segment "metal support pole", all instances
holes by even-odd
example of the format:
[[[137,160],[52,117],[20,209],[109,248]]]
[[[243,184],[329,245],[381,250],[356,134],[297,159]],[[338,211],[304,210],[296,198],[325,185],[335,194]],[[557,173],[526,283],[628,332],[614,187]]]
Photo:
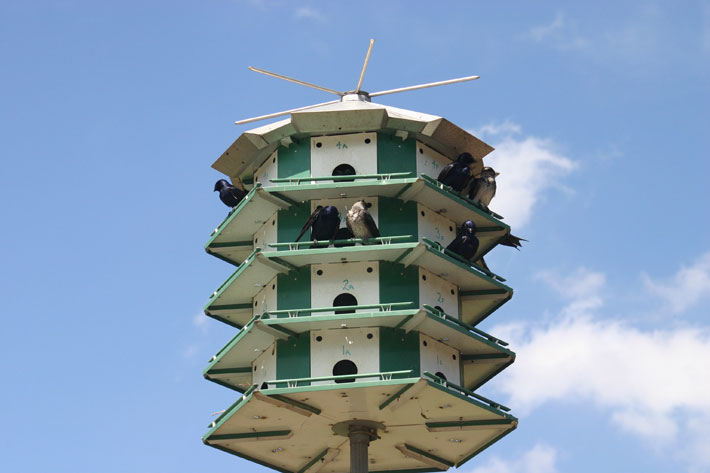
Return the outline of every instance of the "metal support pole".
[[[368,449],[370,441],[377,438],[376,430],[363,425],[350,425],[348,436],[350,441],[350,473],[368,473]]]

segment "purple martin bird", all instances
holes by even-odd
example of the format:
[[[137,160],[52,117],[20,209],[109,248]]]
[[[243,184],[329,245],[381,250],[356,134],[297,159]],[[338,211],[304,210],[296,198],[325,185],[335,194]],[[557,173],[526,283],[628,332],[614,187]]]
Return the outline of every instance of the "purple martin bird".
[[[528,241],[528,240],[518,237],[508,232],[499,242],[499,244],[517,249],[522,246],[522,241]]]
[[[496,178],[499,174],[489,167],[484,167],[479,177],[473,179],[468,195],[470,199],[476,203],[480,203],[487,208],[496,193]]]
[[[317,245],[313,245],[312,248],[326,247],[332,244],[340,225],[340,217],[337,208],[329,205],[325,207],[318,205],[302,228],[296,240],[298,242],[308,229],[311,228],[311,238],[314,242],[321,240],[329,240],[329,244],[325,246]]]
[[[479,241],[475,234],[476,227],[473,221],[467,219],[463,224],[454,240],[448,245],[446,249],[455,253],[462,257],[466,260],[470,262],[478,250],[479,245]]]
[[[380,234],[376,224],[367,209],[373,205],[364,200],[360,200],[353,205],[346,215],[346,223],[347,227],[352,233],[355,238],[366,240],[379,237]]]
[[[222,202],[229,207],[232,208],[236,207],[247,194],[245,191],[234,186],[224,179],[220,179],[215,184],[214,191],[219,191],[219,197]]]
[[[470,179],[471,175],[470,165],[474,163],[474,157],[469,152],[464,152],[458,156],[457,160],[445,166],[439,175],[437,180],[443,184],[452,187],[456,192],[460,192],[463,190]]]

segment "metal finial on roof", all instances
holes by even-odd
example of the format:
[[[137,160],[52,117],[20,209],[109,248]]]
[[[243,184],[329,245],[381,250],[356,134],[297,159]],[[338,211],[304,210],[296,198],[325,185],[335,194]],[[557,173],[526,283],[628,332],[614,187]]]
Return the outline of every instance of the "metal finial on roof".
[[[348,92],[342,92],[286,76],[250,66],[248,69],[259,73],[291,82],[333,94],[339,96],[339,100],[335,100],[331,101],[297,108],[251,118],[237,121],[234,124],[239,125],[281,116],[289,114],[293,112],[301,111],[334,103],[356,96],[369,101],[370,97],[373,97],[420,89],[452,84],[474,80],[480,78],[477,75],[405,87],[370,93],[365,92],[361,90],[362,84],[375,40],[371,39],[358,82],[355,90]]]

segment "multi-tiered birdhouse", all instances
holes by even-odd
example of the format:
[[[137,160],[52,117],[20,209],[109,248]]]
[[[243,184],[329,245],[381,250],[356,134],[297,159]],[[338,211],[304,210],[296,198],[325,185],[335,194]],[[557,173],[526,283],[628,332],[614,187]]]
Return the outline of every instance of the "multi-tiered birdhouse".
[[[283,472],[348,472],[352,450],[364,446],[370,471],[437,471],[459,466],[516,428],[517,420],[502,405],[476,394],[475,390],[513,362],[516,355],[502,341],[475,326],[512,297],[512,290],[500,276],[445,250],[465,220],[473,220],[480,243],[474,262],[494,248],[511,230],[500,217],[435,181],[441,169],[464,151],[474,155],[473,174],[479,173],[491,147],[444,118],[371,103],[366,92],[344,94],[340,102],[291,113],[290,118],[243,133],[212,166],[249,190],[245,198],[214,231],[206,246],[207,252],[235,266],[235,272],[213,292],[204,313],[237,330],[236,336],[211,359],[203,376],[243,395],[213,423],[203,440],[208,445]],[[332,245],[294,240],[318,205],[337,207],[343,221]],[[369,210],[382,236],[365,241],[352,238],[343,219],[353,203],[363,199],[372,204]]]

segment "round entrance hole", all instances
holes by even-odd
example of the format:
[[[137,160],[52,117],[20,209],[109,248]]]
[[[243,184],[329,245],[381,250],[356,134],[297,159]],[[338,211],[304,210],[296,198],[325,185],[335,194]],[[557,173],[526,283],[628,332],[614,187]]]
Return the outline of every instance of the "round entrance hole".
[[[332,176],[346,176],[355,175],[356,173],[355,168],[348,164],[340,164],[334,168],[332,172]],[[337,182],[347,182],[354,181],[354,179],[344,179]]]
[[[334,307],[351,306],[355,306],[359,304],[356,297],[349,293],[341,293],[334,299],[333,304]],[[353,313],[356,311],[353,309],[346,309],[344,310],[336,310],[334,314],[342,314]]]
[[[334,366],[332,372],[334,376],[345,375],[350,375],[357,374],[358,370],[356,364],[350,360],[339,360]],[[350,383],[355,381],[355,378],[343,378],[335,380],[336,383]]]

